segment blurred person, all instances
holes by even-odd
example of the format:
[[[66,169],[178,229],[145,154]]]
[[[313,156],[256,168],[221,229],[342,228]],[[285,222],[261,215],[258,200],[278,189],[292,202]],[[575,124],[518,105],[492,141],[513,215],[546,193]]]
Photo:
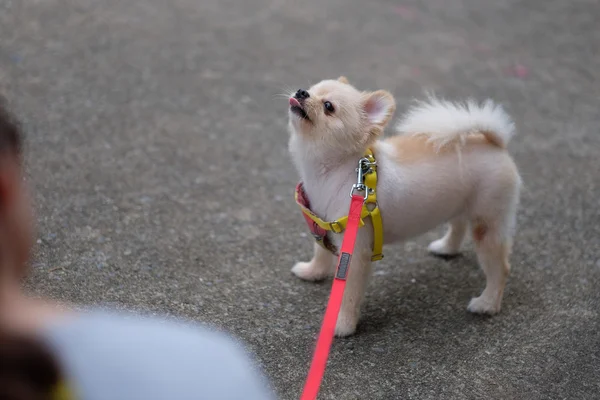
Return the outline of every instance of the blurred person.
[[[100,310],[85,312],[68,311],[49,301],[30,298],[21,291],[20,280],[26,276],[33,235],[32,213],[21,166],[22,138],[20,126],[0,102],[0,400],[118,400],[255,399],[259,400],[272,399],[273,395],[266,381],[254,367],[241,346],[222,334],[194,324],[114,313]]]

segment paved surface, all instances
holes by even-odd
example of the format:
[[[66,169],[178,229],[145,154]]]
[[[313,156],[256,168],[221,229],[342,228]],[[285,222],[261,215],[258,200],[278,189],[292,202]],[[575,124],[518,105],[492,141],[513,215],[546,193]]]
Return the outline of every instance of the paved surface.
[[[36,292],[83,304],[102,304],[188,317],[227,329],[246,341],[283,399],[298,398],[330,285],[302,283],[288,272],[295,260],[309,258],[311,244],[291,195],[297,176],[287,157],[286,102],[276,94],[343,73],[362,89],[388,88],[397,96],[400,112],[426,88],[451,97],[492,97],[505,104],[518,123],[519,135],[510,146],[526,182],[510,281],[502,314],[492,319],[477,318],[464,311],[469,299],[483,288],[484,280],[470,247],[462,259],[446,262],[429,257],[423,247],[442,230],[387,250],[386,260],[377,264],[357,336],[335,342],[321,397],[327,399],[600,399],[600,230],[600,86],[597,75],[600,70],[600,4],[596,1],[394,1],[243,0],[104,0],[1,0],[0,5],[0,89],[24,121],[29,132],[28,167],[38,210],[39,236],[33,275],[27,285]]]

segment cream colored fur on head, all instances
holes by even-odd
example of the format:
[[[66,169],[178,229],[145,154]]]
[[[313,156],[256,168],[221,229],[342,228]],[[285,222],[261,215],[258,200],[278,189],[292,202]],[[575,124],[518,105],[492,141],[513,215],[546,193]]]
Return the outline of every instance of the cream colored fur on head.
[[[383,220],[385,243],[403,241],[422,234],[443,223],[449,223],[449,229],[444,237],[430,244],[429,251],[437,255],[450,256],[458,253],[466,233],[470,230],[474,239],[479,262],[486,276],[487,283],[481,295],[470,300],[468,310],[477,313],[495,314],[500,311],[504,288],[510,271],[508,259],[512,243],[521,179],[514,163],[505,148],[515,131],[513,122],[501,107],[489,100],[480,105],[472,101],[462,104],[430,98],[410,109],[397,126],[398,134],[384,140],[380,136],[394,113],[395,103],[391,94],[385,91],[363,92],[351,86],[343,76],[337,80],[325,80],[308,89],[300,108],[304,110],[290,108],[289,120],[290,138],[289,149],[302,180],[313,211],[325,220],[335,220],[347,214],[350,200],[348,193],[356,178],[355,168],[358,160],[367,148],[373,149],[378,165],[377,197]],[[336,329],[338,337],[354,333],[359,319],[360,307],[371,270],[372,227],[367,219],[366,227],[360,229]],[[295,275],[306,280],[321,280],[333,275],[336,258],[316,244],[311,262],[299,262],[292,269]],[[340,247],[343,235],[332,235],[334,242]],[[290,104],[301,104],[291,99]]]
[[[349,84],[344,76],[336,80],[325,80],[310,88],[310,97],[304,100],[304,110],[309,118],[302,118],[290,111],[290,126],[292,131],[301,133],[303,145],[307,146],[307,152],[314,152],[317,157],[327,158],[327,153],[334,149],[338,158],[352,156],[370,146],[381,133],[391,117],[395,108],[395,102],[392,95],[387,91],[361,92]],[[330,102],[334,108],[334,112],[328,112],[324,106],[324,102]]]

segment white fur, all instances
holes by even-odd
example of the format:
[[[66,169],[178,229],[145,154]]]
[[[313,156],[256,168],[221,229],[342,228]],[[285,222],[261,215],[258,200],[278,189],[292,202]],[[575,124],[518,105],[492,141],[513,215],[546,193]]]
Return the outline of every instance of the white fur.
[[[383,220],[385,243],[398,242],[420,235],[445,222],[450,222],[451,227],[445,237],[430,244],[430,251],[437,254],[450,255],[458,252],[470,223],[473,229],[485,227],[485,236],[477,245],[478,257],[487,278],[487,285],[481,296],[472,299],[468,307],[469,311],[493,314],[499,311],[504,287],[508,274],[507,254],[510,249],[521,181],[513,161],[503,148],[514,133],[514,124],[501,108],[488,101],[479,107],[472,102],[462,106],[443,101],[431,100],[412,109],[398,127],[403,134],[426,134],[440,146],[460,139],[464,144],[466,135],[473,133],[487,133],[496,145],[464,146],[460,152],[454,151],[441,152],[419,162],[403,162],[393,144],[388,141],[378,141],[370,146],[375,150],[378,166],[378,178],[377,197]],[[348,193],[356,178],[355,168],[364,148],[350,154],[343,137],[336,147],[332,138],[319,139],[319,134],[313,130],[321,126],[319,121],[312,125],[301,125],[294,115],[290,115],[290,152],[302,179],[313,210],[325,220],[334,220],[347,214],[350,200]],[[336,329],[337,336],[344,336],[354,333],[358,322],[360,307],[370,272],[372,239],[372,228],[368,219],[366,226],[360,229]],[[304,280],[317,280],[332,275],[335,265],[335,257],[316,245],[315,254],[310,263],[299,263],[292,269],[295,274]],[[319,87],[328,97],[337,87],[328,80],[328,92]],[[333,235],[332,238],[340,247],[343,235]],[[326,135],[336,135],[333,130]]]
[[[397,124],[396,129],[400,134],[424,134],[429,136],[431,141],[435,142],[438,147],[442,147],[450,142],[464,139],[466,135],[474,133],[482,133],[500,146],[504,148],[515,134],[515,124],[501,106],[496,104],[490,99],[481,104],[471,100],[464,103],[455,103],[430,96],[427,101],[421,101],[409,110],[402,120]]]

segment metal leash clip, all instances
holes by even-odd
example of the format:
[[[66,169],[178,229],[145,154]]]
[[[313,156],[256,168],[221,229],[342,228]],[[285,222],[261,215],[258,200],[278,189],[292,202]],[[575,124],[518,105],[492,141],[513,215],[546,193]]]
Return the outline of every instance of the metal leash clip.
[[[357,183],[353,185],[350,194],[351,199],[355,192],[364,192],[364,201],[366,201],[368,197],[369,193],[365,184],[364,183],[364,175],[372,171],[371,167],[377,164],[375,162],[371,162],[368,158],[364,157],[359,160],[358,165],[356,169],[357,175]]]

